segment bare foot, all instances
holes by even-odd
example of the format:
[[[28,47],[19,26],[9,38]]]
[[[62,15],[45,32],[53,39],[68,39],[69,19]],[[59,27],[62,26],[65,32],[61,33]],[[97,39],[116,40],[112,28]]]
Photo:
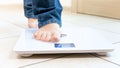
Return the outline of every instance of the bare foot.
[[[58,24],[56,23],[50,23],[52,24],[48,24],[42,27],[34,33],[34,35],[35,39],[47,42],[58,42],[60,39],[60,28]]]
[[[38,28],[38,20],[34,18],[29,18],[28,21],[28,27],[31,28]]]

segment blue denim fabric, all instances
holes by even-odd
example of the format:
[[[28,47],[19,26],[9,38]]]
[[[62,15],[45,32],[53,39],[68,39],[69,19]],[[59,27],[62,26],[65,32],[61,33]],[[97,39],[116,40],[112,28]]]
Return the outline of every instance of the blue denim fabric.
[[[55,23],[59,24],[60,28],[62,26],[61,19],[61,13],[63,9],[59,1],[60,0],[24,0],[24,4],[25,16],[28,18],[38,18],[38,22],[40,22],[38,24],[39,28],[47,24],[51,23]]]
[[[27,18],[36,18],[38,17],[34,15],[33,8],[32,0],[24,0],[24,13]]]

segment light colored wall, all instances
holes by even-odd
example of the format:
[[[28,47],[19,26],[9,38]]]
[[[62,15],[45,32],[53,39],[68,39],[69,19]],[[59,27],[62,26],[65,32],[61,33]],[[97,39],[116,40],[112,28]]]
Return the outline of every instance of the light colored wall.
[[[22,0],[0,0],[0,4],[15,4],[22,3],[24,1]]]
[[[0,4],[12,4],[23,3],[23,0],[0,0]],[[71,1],[73,0],[60,0],[61,4],[66,7],[71,7]]]
[[[72,0],[60,0],[61,4],[65,7],[71,7],[71,4]]]

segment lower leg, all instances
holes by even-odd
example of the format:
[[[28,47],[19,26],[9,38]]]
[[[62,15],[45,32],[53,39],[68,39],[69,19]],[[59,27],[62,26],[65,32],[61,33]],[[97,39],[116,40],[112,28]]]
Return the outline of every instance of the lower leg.
[[[59,2],[59,0],[32,0],[33,2],[34,13],[37,15],[38,15],[38,20],[39,24],[38,25],[40,29],[35,32],[34,35],[35,39],[44,41],[49,42],[58,42],[60,39],[60,32],[61,20],[61,16],[62,8]]]

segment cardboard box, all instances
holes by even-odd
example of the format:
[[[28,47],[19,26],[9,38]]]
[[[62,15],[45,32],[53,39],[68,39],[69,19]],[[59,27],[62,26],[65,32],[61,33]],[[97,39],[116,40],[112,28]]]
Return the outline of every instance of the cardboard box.
[[[85,13],[90,14],[104,16],[109,17],[116,18],[120,19],[120,0],[77,0],[77,12],[81,13]]]

